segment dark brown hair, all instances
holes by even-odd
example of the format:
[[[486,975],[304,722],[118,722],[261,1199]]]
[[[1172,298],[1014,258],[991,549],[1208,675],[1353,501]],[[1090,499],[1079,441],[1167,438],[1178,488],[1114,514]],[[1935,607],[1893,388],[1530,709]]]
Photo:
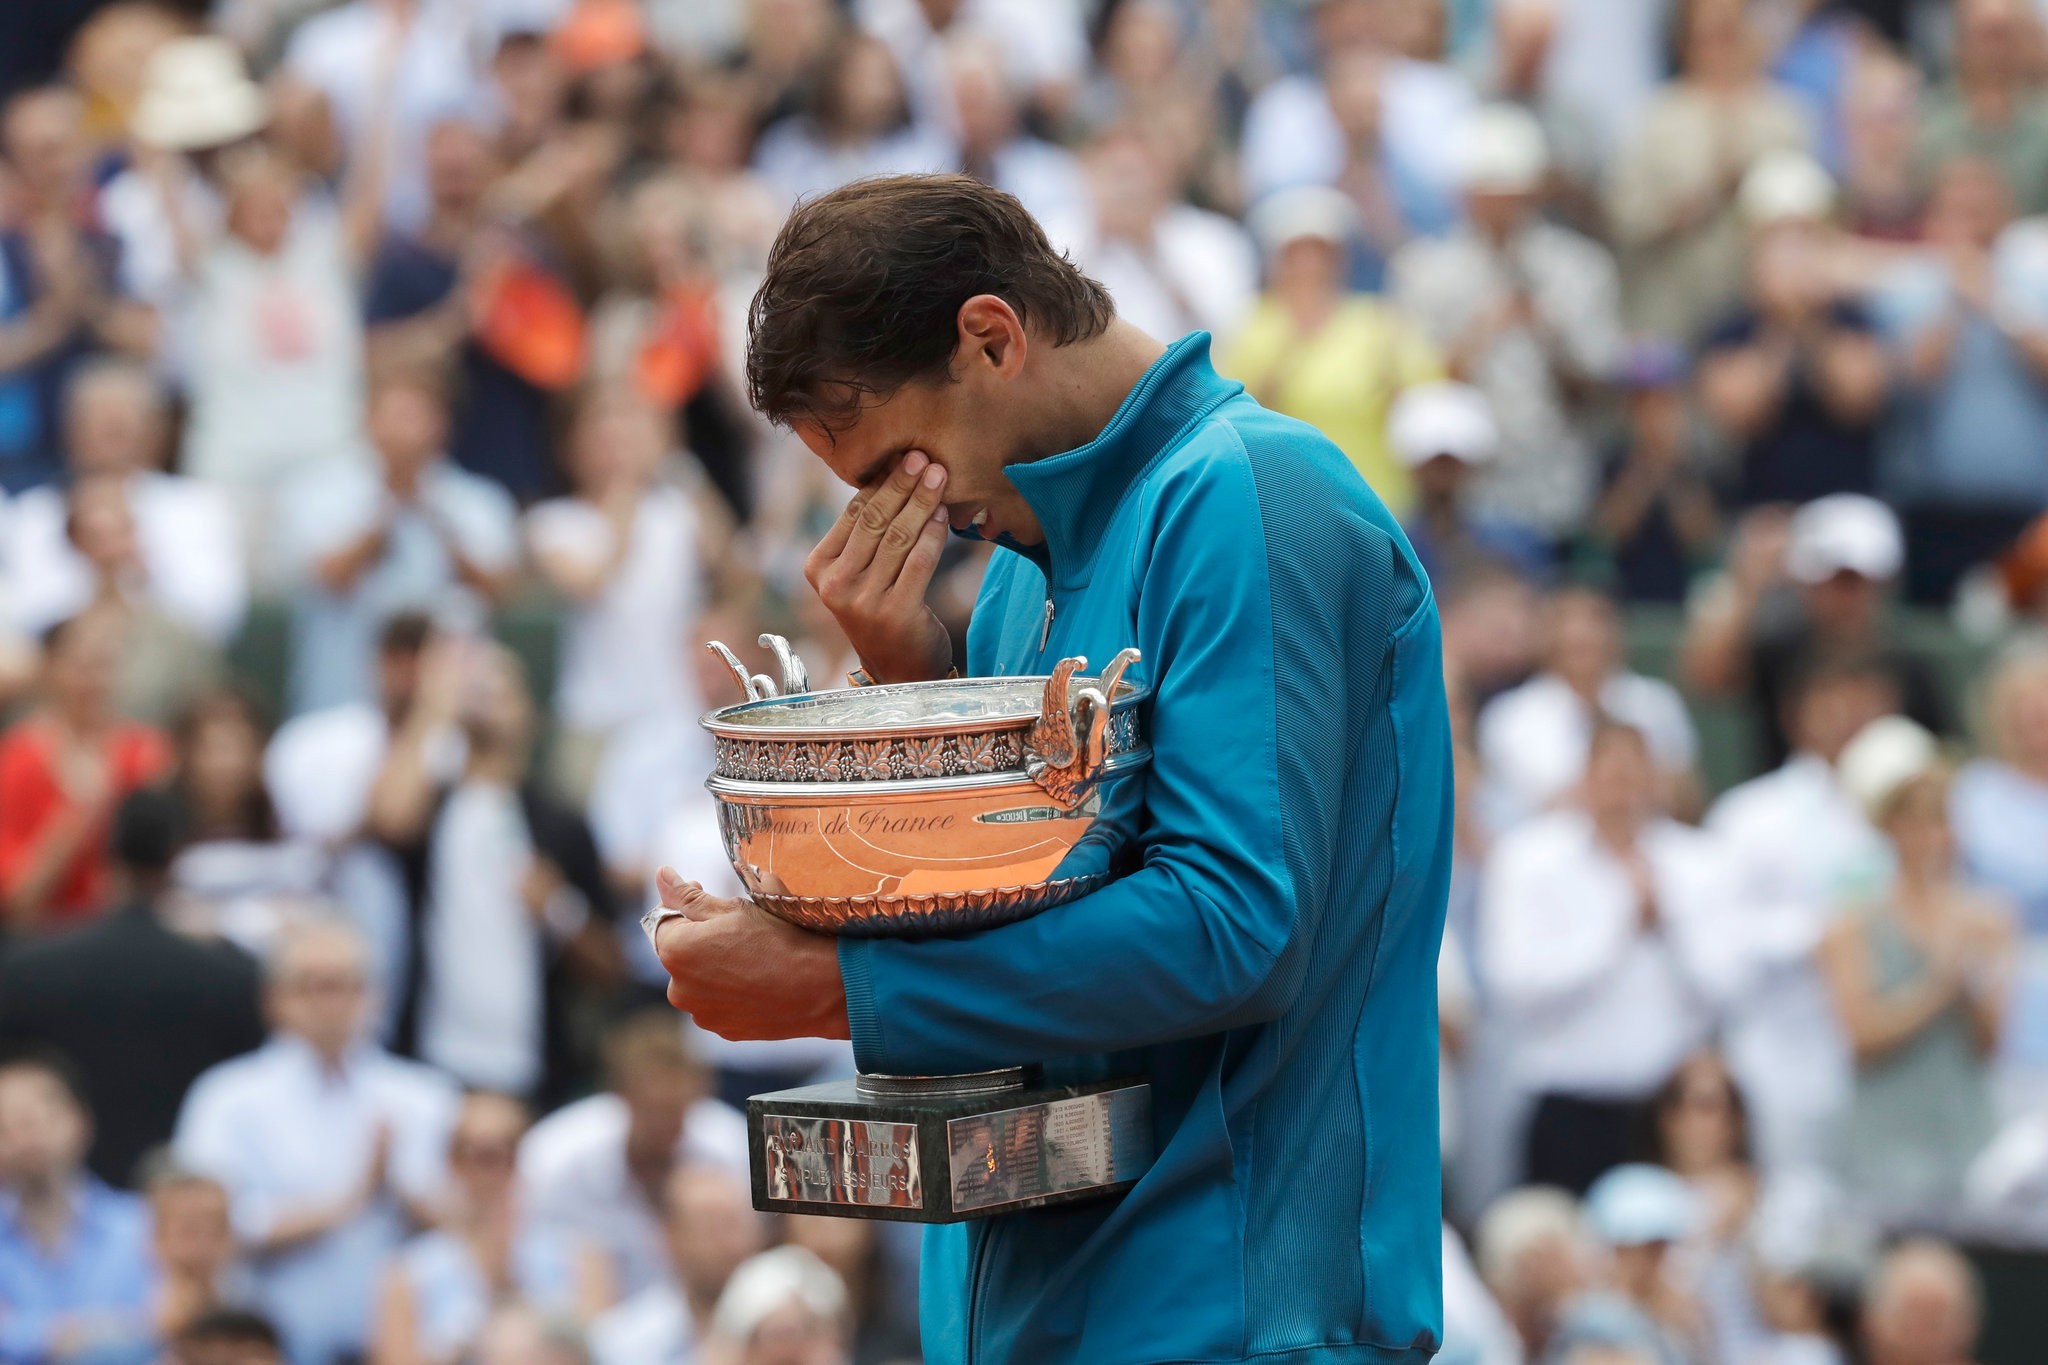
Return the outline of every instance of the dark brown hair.
[[[771,248],[765,278],[750,308],[747,368],[750,401],[763,415],[782,425],[801,419],[843,430],[870,399],[885,398],[909,382],[945,376],[955,348],[958,309],[977,294],[997,295],[1056,346],[1099,336],[1115,316],[1109,293],[1055,248],[1017,198],[963,175],[906,175],[857,181],[797,206]]]

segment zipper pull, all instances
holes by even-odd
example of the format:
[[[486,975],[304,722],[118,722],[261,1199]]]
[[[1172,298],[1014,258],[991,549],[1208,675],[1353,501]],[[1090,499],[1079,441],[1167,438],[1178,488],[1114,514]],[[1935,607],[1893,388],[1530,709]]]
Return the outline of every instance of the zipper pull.
[[[1048,645],[1050,631],[1054,622],[1055,608],[1053,599],[1049,596],[1046,600],[1045,604],[1039,651],[1043,652]]]

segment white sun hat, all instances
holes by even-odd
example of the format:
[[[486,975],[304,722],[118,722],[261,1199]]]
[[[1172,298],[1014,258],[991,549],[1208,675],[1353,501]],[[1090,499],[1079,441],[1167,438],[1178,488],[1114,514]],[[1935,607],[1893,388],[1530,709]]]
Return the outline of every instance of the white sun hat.
[[[1543,128],[1533,115],[1516,105],[1502,103],[1484,106],[1471,113],[1465,121],[1456,145],[1456,164],[1461,186],[1471,192],[1507,194],[1527,193],[1541,187],[1550,165]]]
[[[168,41],[150,57],[142,92],[130,121],[131,130],[142,142],[170,150],[189,151],[221,146],[252,135],[264,128],[268,115],[264,91],[248,76],[238,49],[228,40],[215,36],[191,36]]]
[[[1736,198],[1742,215],[1753,227],[1794,221],[1817,222],[1827,218],[1835,203],[1837,185],[1822,165],[1802,151],[1782,149],[1765,153],[1754,162],[1742,177]]]
[[[1349,197],[1335,188],[1321,185],[1300,185],[1276,191],[1261,201],[1249,215],[1248,226],[1265,251],[1272,254],[1297,239],[1312,238],[1342,245],[1348,242],[1358,227],[1358,212]]]
[[[1878,582],[1893,579],[1903,566],[1904,546],[1898,519],[1887,505],[1867,495],[1847,493],[1825,495],[1804,505],[1793,515],[1785,568],[1794,580],[1808,585],[1821,583],[1844,571]]]
[[[1942,771],[1943,765],[1938,741],[1929,731],[1904,716],[1890,715],[1871,721],[1843,748],[1835,767],[1842,786],[1872,820],[1877,820],[1908,783]]]
[[[1485,395],[1471,385],[1453,382],[1437,382],[1412,386],[1401,393],[1388,412],[1387,435],[1390,448],[1406,467],[1418,467],[1439,456],[1451,456],[1468,465],[1483,465],[1495,459],[1498,447],[1498,429]]]

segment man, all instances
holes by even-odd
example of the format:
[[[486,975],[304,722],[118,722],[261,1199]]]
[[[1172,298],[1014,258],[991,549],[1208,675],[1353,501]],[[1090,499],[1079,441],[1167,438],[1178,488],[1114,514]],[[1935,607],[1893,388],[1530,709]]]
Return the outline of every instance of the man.
[[[877,682],[944,677],[953,661],[949,636],[923,599],[948,527],[998,543],[967,638],[969,674],[1044,675],[1063,657],[1142,650],[1153,759],[1113,883],[1011,927],[920,942],[817,938],[667,876],[656,934],[675,1002],[724,1037],[850,1036],[863,1071],[930,1075],[1040,1062],[1053,1082],[1138,1073],[1151,1083],[1157,1163],[1125,1197],[929,1232],[922,1287],[926,1358],[935,1361],[1424,1361],[1439,1340],[1440,1242],[1434,984],[1451,854],[1450,740],[1434,601],[1399,527],[1333,442],[1269,412],[1213,372],[1201,333],[1167,347],[1116,317],[1107,293],[1055,252],[1014,199],[961,177],[902,177],[854,184],[798,208],[779,237],[751,320],[750,383],[757,408],[787,425],[858,494],[809,560],[809,575]]]
[[[85,927],[51,938],[26,942],[0,960],[0,1045],[39,1045],[61,1050],[76,1066],[96,1122],[91,1164],[100,1179],[127,1186],[143,1153],[169,1139],[185,1089],[206,1069],[261,1044],[256,967],[240,950],[226,944],[200,941],[167,928],[159,917],[171,864],[185,840],[185,814],[174,796],[151,788],[128,797],[115,816],[112,846],[119,909]]]
[[[590,1335],[593,1360],[599,1365],[690,1365],[699,1359],[699,1345],[709,1333],[720,1296],[736,1269],[767,1245],[765,1222],[750,1206],[748,1186],[728,1168],[684,1164],[675,1169],[663,1185],[663,1233],[670,1275],[628,1298],[594,1322]]]
[[[1830,1131],[1848,1096],[1850,1056],[1811,954],[1847,897],[1884,861],[1881,840],[1834,769],[1844,746],[1869,723],[1898,709],[1897,688],[1879,660],[1867,654],[1816,657],[1791,686],[1785,727],[1794,749],[1784,765],[1727,791],[1708,812],[1705,828],[1723,840],[1737,884],[1740,919],[1730,916],[1727,930],[1746,938],[1757,970],[1750,991],[1731,1013],[1725,1048],[1750,1110],[1756,1159],[1768,1174],[1819,1167],[1827,1161]]]
[[[1402,526],[1433,584],[1448,597],[1486,568],[1504,568],[1533,583],[1546,582],[1554,569],[1549,545],[1521,524],[1476,510],[1471,505],[1471,484],[1498,455],[1499,433],[1484,395],[1470,385],[1452,382],[1422,383],[1400,394],[1386,414],[1386,442],[1412,479],[1416,502]]]
[[[1976,1273],[1960,1253],[1947,1244],[1930,1240],[1911,1240],[1900,1245],[1885,1258],[1868,1286],[1862,1316],[1863,1337],[1870,1365],[1971,1365],[1980,1329],[1982,1291]]]
[[[91,1121],[81,1093],[66,1064],[49,1054],[29,1054],[0,1064],[0,1360],[38,1362],[95,1348],[132,1349],[147,1338],[151,1288],[148,1214],[138,1197],[109,1189],[83,1168],[91,1137]]]
[[[315,921],[289,929],[269,959],[265,1005],[275,1033],[262,1048],[209,1070],[195,1082],[180,1114],[173,1145],[183,1163],[220,1181],[230,1192],[238,1244],[253,1269],[256,1300],[277,1322],[294,1365],[322,1365],[366,1347],[376,1277],[411,1225],[431,1220],[432,1204],[445,1185],[443,1158],[459,1095],[445,1077],[366,1045],[361,1039],[370,1011],[363,940],[343,923]]]
[[[1616,368],[1623,346],[1616,267],[1604,247],[1539,216],[1550,159],[1541,128],[1526,110],[1496,104],[1473,113],[1459,139],[1466,223],[1441,241],[1417,241],[1393,258],[1388,292],[1447,356],[1451,373],[1484,391],[1503,435],[1499,459],[1478,491],[1485,506],[1557,540],[1578,530],[1593,500],[1595,463],[1586,428],[1584,396]]]
[[[228,642],[242,623],[249,589],[233,509],[220,489],[161,469],[169,413],[163,389],[146,367],[125,359],[98,359],[79,366],[65,390],[64,424],[68,473],[73,483],[105,475],[123,488],[134,519],[137,554],[123,590],[217,647]],[[33,633],[74,614],[94,599],[93,565],[68,535],[65,489],[47,485],[24,494],[13,509],[13,519],[0,548],[14,582],[16,623]]]
[[[399,1047],[471,1087],[554,1103],[568,1096],[577,1067],[564,1012],[577,982],[609,983],[617,967],[613,903],[594,843],[581,816],[548,797],[531,771],[537,717],[518,657],[494,642],[464,641],[452,719],[460,726],[467,752],[462,772],[413,806],[409,819],[381,818],[375,832],[401,855],[411,892],[411,963],[398,1029]]]
[[[393,851],[370,836],[373,815],[396,822],[462,771],[465,747],[451,711],[459,661],[454,641],[435,638],[431,621],[421,612],[400,612],[384,624],[377,643],[375,700],[348,702],[298,716],[277,729],[263,759],[265,784],[284,836],[315,844],[332,857],[328,887],[369,944],[371,993],[384,1005],[375,1034],[388,1041],[404,999],[403,983],[410,968],[408,898],[404,870]]]
[[[1570,794],[1586,770],[1591,734],[1603,717],[1627,724],[1644,735],[1657,773],[1657,806],[1666,811],[1695,816],[1701,803],[1694,768],[1698,743],[1682,697],[1668,682],[1627,670],[1621,619],[1612,598],[1583,586],[1561,589],[1550,599],[1548,650],[1540,673],[1488,702],[1477,715],[1476,744],[1497,819],[1508,823],[1548,809]]]
[[[370,697],[375,638],[384,621],[401,611],[443,609],[480,617],[507,591],[517,555],[516,506],[501,486],[456,467],[444,454],[447,425],[446,393],[431,372],[407,371],[374,376],[368,397],[367,430],[377,455],[376,469],[339,468],[310,478],[291,493],[285,514],[286,546],[300,570],[293,620],[294,664],[289,692],[293,713]]]
[[[633,1014],[613,1028],[603,1044],[606,1092],[569,1104],[533,1126],[522,1143],[519,1160],[523,1196],[534,1218],[604,1250],[623,1298],[656,1284],[662,1274],[661,1194],[671,1172],[680,1164],[715,1167],[742,1181],[747,1173],[747,1137],[742,1115],[710,1096],[709,1080],[672,1012],[659,1009]]]
[[[1726,999],[1740,983],[1746,960],[1725,927],[1734,889],[1719,842],[1660,813],[1657,773],[1643,732],[1611,720],[1597,725],[1589,741],[1580,803],[1525,822],[1496,844],[1480,888],[1480,950],[1497,1006],[1512,1023],[1511,1065],[1516,1083],[1536,1100],[1526,1139],[1526,1179],[1584,1193],[1594,1180],[1627,1157],[1638,1110],[1688,1054],[1708,1039]]]
[[[1786,518],[1779,509],[1759,508],[1737,524],[1723,577],[1695,597],[1681,650],[1680,667],[1691,690],[1705,697],[1749,696],[1760,725],[1758,744],[1759,771],[1779,765],[1791,752],[1785,725],[1791,682],[1812,659],[1829,654],[1868,654],[1880,660],[1898,688],[1903,713],[1932,731],[1946,730],[1946,707],[1940,685],[1927,662],[1893,640],[1885,608],[1904,562],[1904,545],[1897,517],[1886,504],[1865,495],[1844,493],[1817,499]]]
[[[145,1172],[138,1181],[149,1204],[157,1282],[154,1292],[154,1321],[160,1337],[174,1340],[206,1315],[246,1299],[246,1277],[236,1263],[234,1234],[228,1192],[220,1182],[180,1166],[166,1149],[145,1163]]]

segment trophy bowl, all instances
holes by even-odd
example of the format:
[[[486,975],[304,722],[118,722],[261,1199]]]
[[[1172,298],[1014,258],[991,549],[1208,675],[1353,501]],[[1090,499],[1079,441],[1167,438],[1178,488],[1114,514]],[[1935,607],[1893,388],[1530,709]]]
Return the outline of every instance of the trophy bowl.
[[[1106,883],[1111,871],[1104,832],[1089,840],[1117,786],[1150,762],[1141,712],[1150,690],[1122,676],[1139,654],[1126,649],[1098,676],[1083,676],[1084,658],[1068,658],[1047,676],[961,679],[810,691],[805,670],[780,637],[761,637],[782,662],[782,683],[746,671],[728,649],[714,642],[748,699],[707,713],[701,722],[714,737],[717,764],[710,780],[727,853],[752,899],[765,910],[805,929],[852,936],[910,937],[986,928],[1026,917]]]

